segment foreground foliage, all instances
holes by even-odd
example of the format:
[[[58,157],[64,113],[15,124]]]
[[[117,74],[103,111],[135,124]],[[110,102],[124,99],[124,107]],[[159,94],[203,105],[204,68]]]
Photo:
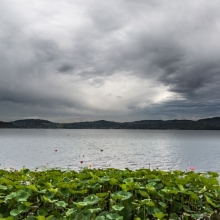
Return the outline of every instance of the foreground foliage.
[[[103,220],[114,219],[118,220],[161,219],[195,219],[208,217],[220,211],[220,186],[217,178],[218,174],[214,172],[200,173],[176,171],[167,171],[144,169],[140,169],[135,171],[127,170],[110,169],[84,169],[79,172],[71,170],[62,171],[54,169],[43,171],[31,171],[27,169],[12,172],[4,170],[0,170],[0,219],[15,220],[23,219],[32,220],[64,220],[77,219],[82,220],[86,219]]]

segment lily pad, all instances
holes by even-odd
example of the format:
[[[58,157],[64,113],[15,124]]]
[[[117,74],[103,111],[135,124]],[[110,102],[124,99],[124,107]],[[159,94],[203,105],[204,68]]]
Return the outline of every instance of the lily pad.
[[[99,197],[93,194],[90,195],[84,198],[84,202],[85,202],[89,205],[93,205],[98,203],[99,201]]]

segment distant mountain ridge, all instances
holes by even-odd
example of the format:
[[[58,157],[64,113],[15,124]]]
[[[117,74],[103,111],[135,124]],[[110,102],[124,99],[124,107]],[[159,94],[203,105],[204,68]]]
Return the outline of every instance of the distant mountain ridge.
[[[0,121],[0,128],[21,128],[26,129],[24,128],[43,129],[165,129],[188,130],[220,130],[220,117],[209,118],[201,119],[196,121],[188,120],[176,120],[178,119],[170,120],[145,120],[130,122],[115,122],[102,120],[90,122],[85,122],[63,123],[57,123],[51,122],[47,120],[35,119],[28,119],[18,120],[10,122],[4,122]]]

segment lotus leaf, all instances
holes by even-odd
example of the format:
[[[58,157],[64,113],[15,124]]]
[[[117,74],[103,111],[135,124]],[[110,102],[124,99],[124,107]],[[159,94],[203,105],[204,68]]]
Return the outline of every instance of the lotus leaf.
[[[118,182],[118,180],[114,178],[110,178],[109,183],[111,185],[116,185]]]
[[[45,220],[47,219],[43,216],[37,216],[37,219],[40,220]]]
[[[140,190],[137,192],[142,196],[148,198],[149,198],[149,194],[147,192]]]
[[[9,188],[7,186],[1,185],[0,186],[0,190],[7,190]]]
[[[93,194],[91,195],[90,195],[84,198],[84,202],[85,202],[89,205],[93,205],[98,203],[99,201],[99,197]]]
[[[105,220],[107,219],[103,216],[98,216],[94,219],[97,220]]]
[[[114,220],[123,220],[123,217],[115,213],[111,214],[108,214],[106,215],[107,219]]]
[[[37,210],[37,214],[40,216],[46,216],[47,215],[47,211],[46,210],[41,208],[42,209]]]
[[[88,204],[87,202],[74,202],[74,204],[79,208],[81,208],[89,205]]]
[[[16,210],[18,209],[13,209],[10,213],[11,216],[15,216],[19,215],[22,211]]]
[[[27,220],[37,220],[37,218],[33,216],[29,216],[28,215]]]
[[[101,208],[92,208],[94,209],[90,209],[88,210],[92,213],[96,213],[101,211]]]
[[[116,211],[120,211],[125,208],[124,207],[124,206],[119,205],[115,205],[111,207],[113,208],[112,209]]]
[[[58,207],[62,207],[65,208],[68,204],[64,201],[59,201],[55,203]]]
[[[158,219],[160,219],[165,218],[163,217],[167,215],[161,212],[157,213],[153,214],[155,215],[152,215]]]
[[[20,190],[16,193],[15,200],[19,202],[20,200],[20,202],[24,202],[27,201],[27,200],[30,195],[29,193],[23,190]]]
[[[111,195],[111,196],[113,199],[126,200],[130,198],[131,198],[132,194],[129,192],[121,191],[117,191],[119,192],[116,192],[112,194]]]
[[[173,220],[179,220],[179,216],[175,213],[171,213],[170,216],[170,218],[168,219]]]

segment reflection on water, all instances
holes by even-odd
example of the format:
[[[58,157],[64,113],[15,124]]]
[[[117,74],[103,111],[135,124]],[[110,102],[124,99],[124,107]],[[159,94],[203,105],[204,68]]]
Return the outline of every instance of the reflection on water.
[[[131,169],[135,169],[143,167],[147,167],[163,169],[172,169],[189,170],[189,166],[195,166],[195,171],[205,171],[209,170],[216,171],[220,171],[220,162],[219,158],[220,152],[220,131],[187,131],[165,130],[110,130],[106,129],[98,130],[61,130],[9,129],[0,129],[0,168],[12,166],[19,169],[25,166],[29,168],[33,168],[45,166],[49,168],[54,167],[77,169],[81,167],[80,161],[83,161],[82,166],[87,166],[92,163],[94,168],[100,168],[113,167],[123,169],[127,167]]]

